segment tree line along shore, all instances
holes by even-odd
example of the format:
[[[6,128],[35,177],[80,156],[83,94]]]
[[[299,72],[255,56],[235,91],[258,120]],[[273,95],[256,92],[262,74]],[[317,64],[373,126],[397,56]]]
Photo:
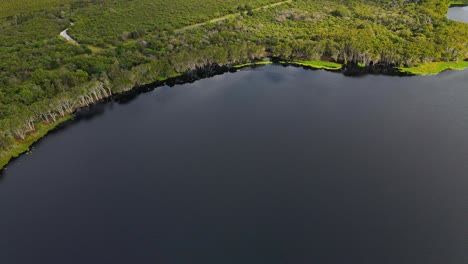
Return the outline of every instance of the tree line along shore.
[[[31,144],[68,117],[78,108],[87,106],[112,95],[122,93],[138,86],[179,76],[186,72],[216,64],[241,67],[271,63],[261,59],[268,57],[300,66],[338,70],[353,67],[377,71],[381,69],[393,69],[398,72],[413,74],[433,74],[448,69],[462,69],[468,66],[468,25],[447,19],[446,13],[450,4],[465,5],[468,0],[396,0],[392,1],[376,0],[363,1],[353,0],[304,0],[282,1],[263,0],[249,1],[240,0],[232,1],[185,1],[143,0],[130,2],[122,0],[67,0],[63,1],[49,0],[30,1],[22,0],[6,0],[0,4],[0,130],[0,168],[6,165],[10,159],[27,150]],[[69,35],[80,43],[73,45],[57,35],[67,27]]]

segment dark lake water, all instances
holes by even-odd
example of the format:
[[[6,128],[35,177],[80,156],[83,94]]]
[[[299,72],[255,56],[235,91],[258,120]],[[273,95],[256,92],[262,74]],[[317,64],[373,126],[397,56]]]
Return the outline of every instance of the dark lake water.
[[[468,7],[451,7],[448,12],[447,14],[448,18],[449,18],[456,21],[468,23]]]
[[[108,103],[95,107],[91,115],[48,136],[38,144],[32,154],[22,156],[11,164],[0,179],[0,264],[45,263],[49,264],[136,263],[317,263],[336,264],[463,264],[468,260],[468,72],[447,72],[431,77],[398,77],[380,76],[346,77],[341,74],[290,67],[266,66],[255,69],[247,69],[175,87],[161,87],[124,104]]]

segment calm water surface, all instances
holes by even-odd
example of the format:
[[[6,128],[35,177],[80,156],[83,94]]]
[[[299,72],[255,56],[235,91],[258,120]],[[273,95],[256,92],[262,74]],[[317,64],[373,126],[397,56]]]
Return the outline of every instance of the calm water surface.
[[[468,7],[451,7],[453,8],[449,8],[449,10],[447,14],[448,18],[449,18],[456,21],[468,23]]]
[[[432,77],[407,77],[369,76],[353,78],[334,73],[279,66],[267,66],[223,75],[186,85],[159,88],[124,104],[110,103],[95,107],[89,119],[81,113],[82,120],[48,136],[38,144],[32,154],[22,156],[11,164],[0,179],[0,264],[45,263],[49,264],[120,263],[255,263],[463,264],[468,260],[468,72],[448,72]]]

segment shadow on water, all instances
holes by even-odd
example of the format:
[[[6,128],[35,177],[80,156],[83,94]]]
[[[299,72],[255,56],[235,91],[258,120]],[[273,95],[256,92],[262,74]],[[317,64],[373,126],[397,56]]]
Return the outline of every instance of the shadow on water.
[[[152,91],[157,88],[165,86],[172,87],[185,84],[192,83],[202,79],[205,79],[224,74],[228,72],[235,72],[236,70],[231,67],[227,66],[223,66],[215,64],[205,68],[199,68],[192,70],[177,77],[170,78],[164,81],[157,81],[146,85],[138,86],[126,92],[113,96],[111,100],[119,104],[127,104],[139,97],[139,95],[147,93]]]
[[[103,115],[106,110],[112,108],[112,103],[108,104],[109,100],[107,101],[102,101],[96,104],[83,108],[78,109],[75,111],[73,121],[76,122],[84,121],[88,121],[94,118],[95,117]]]
[[[35,148],[39,147],[45,137],[39,139],[30,146],[30,150],[26,151],[18,156],[18,157],[11,158],[7,165],[6,165],[1,169],[0,170],[0,185],[5,179],[8,168],[8,165],[13,163],[16,160],[21,158],[25,153],[29,153],[33,151],[34,151]],[[60,124],[53,129],[48,132],[47,135],[48,136],[64,131],[67,128],[72,124],[76,122],[75,117],[73,117],[73,118]]]
[[[175,86],[195,82],[202,79],[213,77],[217,75],[221,75],[227,72],[233,72],[230,67],[214,65],[214,66],[204,69],[200,68],[189,72],[181,76],[169,79],[163,82],[159,81],[146,85],[139,86],[121,94],[115,95],[110,98],[104,99],[89,106],[80,108],[75,111],[71,119],[59,125],[47,133],[47,136],[62,132],[67,128],[74,124],[81,122],[88,122],[97,117],[104,115],[105,111],[113,108],[114,103],[121,104],[127,104],[137,99],[139,95],[150,92],[157,88],[164,86],[174,87]],[[2,169],[0,169],[0,184],[4,181],[8,164],[12,164],[16,160],[22,157],[24,153],[21,153],[18,157],[12,158],[6,166]],[[39,147],[45,137],[42,137],[30,146],[31,151],[35,148]]]
[[[71,125],[75,124],[79,122],[87,122],[105,113],[106,110],[112,108],[112,104],[107,103],[111,100],[104,100],[87,107],[81,108],[75,111],[73,115],[72,119],[60,124],[56,127],[47,133],[47,136],[53,135],[57,133],[61,133],[67,129]],[[3,169],[0,169],[0,185],[4,181],[8,167],[8,163]],[[41,145],[45,137],[40,139],[34,143],[30,147],[30,152]],[[10,165],[16,160],[22,157],[23,153],[17,157],[11,159],[9,163]]]
[[[199,80],[221,75],[228,73],[233,73],[239,70],[230,66],[214,64],[208,67],[198,68],[185,73],[180,76],[168,79],[164,81],[157,81],[150,84],[135,87],[128,91],[97,102],[89,106],[78,109],[73,113],[73,118],[61,124],[52,130],[48,132],[48,136],[57,133],[62,132],[71,125],[81,122],[87,122],[95,118],[104,114],[106,110],[113,108],[114,103],[126,105],[137,99],[142,94],[151,92],[157,88],[165,86],[173,87],[189,83],[193,83]],[[347,71],[325,70],[339,74],[343,74],[348,77],[363,77],[367,75],[381,74],[371,71],[351,71],[347,73]],[[286,67],[292,67],[301,68],[312,71],[318,71],[323,70],[305,66],[299,66],[292,64],[279,63],[278,59],[272,58],[274,65]],[[284,77],[279,74],[269,72],[267,77],[275,82],[280,82],[284,81]],[[6,167],[0,170],[0,183],[4,180]],[[36,142],[30,147],[33,149],[41,144],[43,138]],[[248,67],[253,69],[263,67],[263,65],[255,65]],[[395,75],[395,72],[382,72],[387,75]],[[10,164],[23,155],[18,157],[11,159]]]

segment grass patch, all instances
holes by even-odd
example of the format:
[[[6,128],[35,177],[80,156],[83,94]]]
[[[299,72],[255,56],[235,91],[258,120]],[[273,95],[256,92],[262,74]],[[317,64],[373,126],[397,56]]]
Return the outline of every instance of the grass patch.
[[[399,68],[400,71],[404,73],[408,73],[416,75],[434,75],[446,70],[463,70],[467,68],[468,68],[468,61],[462,61],[460,62],[437,62],[425,63],[418,65],[414,67],[405,67]]]
[[[332,62],[320,61],[281,61],[278,63],[283,64],[289,64],[297,66],[301,66],[308,67],[316,69],[337,70],[339,70],[344,66],[341,64]],[[232,66],[237,69],[251,66],[264,65],[273,64],[273,62],[271,61],[260,61],[256,62],[251,62]]]
[[[264,65],[268,65],[274,63],[271,61],[261,61],[257,62],[252,62],[236,65],[232,66],[237,69],[251,66]]]
[[[26,139],[17,141],[15,145],[8,151],[0,156],[0,170],[4,168],[9,162],[13,158],[17,157],[23,153],[27,152],[30,148],[32,144],[33,144],[46,135],[50,131],[57,127],[60,124],[72,118],[72,115],[67,115],[53,123],[45,124],[38,124],[35,131],[28,135]]]
[[[87,44],[87,48],[89,48],[92,52],[93,53],[98,53],[102,51],[103,51],[103,49],[99,47],[88,45]]]
[[[344,66],[341,64],[333,62],[321,61],[294,61],[292,62],[287,62],[294,65],[309,67],[316,69],[336,70],[339,70]]]

